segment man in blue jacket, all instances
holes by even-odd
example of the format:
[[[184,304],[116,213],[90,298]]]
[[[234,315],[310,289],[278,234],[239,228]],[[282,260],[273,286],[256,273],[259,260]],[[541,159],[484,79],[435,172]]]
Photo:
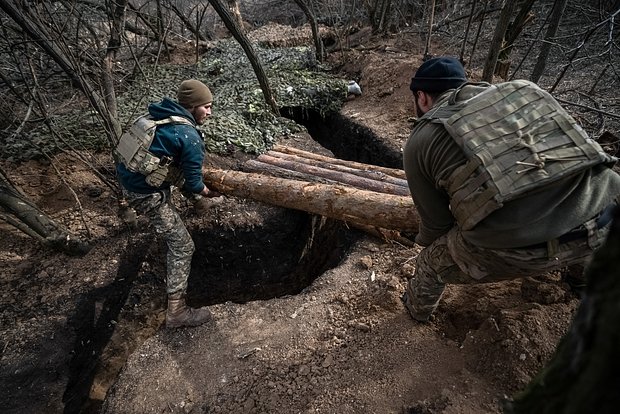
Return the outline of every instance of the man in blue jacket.
[[[204,183],[202,177],[202,169],[205,153],[204,143],[201,134],[195,125],[202,125],[211,113],[212,95],[208,87],[198,80],[191,79],[181,83],[177,93],[177,101],[165,98],[161,102],[149,104],[148,111],[154,121],[168,120],[174,117],[175,121],[158,125],[148,152],[163,161],[159,163],[177,172],[175,181],[170,174],[161,178],[161,182],[154,183],[147,175],[129,170],[124,163],[117,163],[117,173],[130,207],[149,218],[157,233],[162,235],[168,246],[167,259],[167,282],[168,306],[166,314],[166,325],[169,329],[184,326],[198,326],[210,320],[211,315],[207,307],[191,308],[187,306],[185,298],[192,257],[195,247],[192,239],[179,214],[171,202],[171,185],[181,186],[184,191],[206,197],[220,196],[215,191],[211,191]],[[182,176],[183,184],[177,179]]]

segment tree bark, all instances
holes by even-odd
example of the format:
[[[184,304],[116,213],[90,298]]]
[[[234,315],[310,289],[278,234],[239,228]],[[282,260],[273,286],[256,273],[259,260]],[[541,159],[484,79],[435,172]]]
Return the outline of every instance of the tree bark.
[[[504,37],[508,28],[512,14],[518,0],[506,0],[502,8],[494,33],[493,39],[490,46],[485,63],[481,80],[492,83],[494,73],[499,55],[504,43]]]
[[[477,0],[473,0],[472,3],[470,14],[468,17],[468,19],[466,27],[465,32],[461,46],[460,57],[460,62],[465,66],[466,63],[464,59],[465,48],[467,43],[469,31],[471,27],[471,23],[474,16],[475,9],[477,4]]]
[[[52,220],[47,214],[42,211],[21,192],[16,188],[1,168],[0,171],[0,209],[7,214],[0,214],[0,218],[32,237],[38,240],[48,246],[71,255],[85,255],[91,248],[87,243],[72,235],[64,228]]]
[[[322,167],[323,166],[312,165],[312,163],[304,163],[303,158],[284,154],[285,158],[277,157],[278,153],[269,153],[261,155],[257,158],[258,164],[254,164],[255,167],[260,168],[260,163],[274,165],[284,169],[308,174],[310,177],[315,176],[324,178],[358,188],[381,193],[404,196],[410,196],[409,187],[375,179],[371,175],[364,177],[365,171],[340,171]]]
[[[268,79],[260,62],[248,38],[239,26],[235,23],[235,19],[220,0],[208,0],[218,14],[226,27],[241,46],[245,52],[254,70],[266,101],[275,115],[280,115],[279,109],[269,83]]]
[[[300,7],[308,19],[311,27],[314,42],[315,46],[315,55],[318,62],[323,62],[325,55],[325,50],[323,42],[320,35],[318,23],[316,17],[312,11],[306,3],[307,0],[294,0],[296,4]]]
[[[540,79],[545,69],[548,56],[552,45],[552,41],[556,34],[565,8],[568,0],[556,0],[551,13],[549,25],[546,32],[544,40],[542,43],[538,57],[530,78],[531,81],[537,83]]]
[[[408,188],[408,184],[405,178],[399,178],[404,171],[395,169],[389,169],[369,164],[363,164],[350,161],[327,157],[322,157],[324,160],[313,157],[315,154],[299,150],[297,154],[293,153],[296,149],[276,145],[281,150],[270,150],[265,154],[269,156],[300,163],[340,172],[357,175],[364,178]],[[387,170],[390,174],[383,172]]]
[[[237,0],[226,0],[227,6],[228,4],[228,9],[234,19],[235,22],[241,31],[245,31],[243,29],[243,20],[241,15],[240,8],[239,4]]]
[[[430,52],[431,39],[432,35],[432,28],[434,21],[435,4],[435,0],[431,0],[430,9],[430,16],[428,20],[428,26],[426,36],[425,49],[423,59],[426,60],[430,59],[433,56]]]
[[[315,160],[327,163],[334,166],[343,166],[358,170],[364,171],[367,170],[387,175],[388,176],[398,178],[406,181],[406,176],[404,170],[384,167],[372,165],[325,156],[291,147],[280,145],[274,145],[273,150],[274,151],[287,154],[298,155],[309,160]]]
[[[523,0],[520,6],[520,8],[514,20],[509,24],[504,37],[504,46],[500,52],[499,56],[499,60],[509,60],[514,43],[524,28],[533,18],[531,11],[533,5],[536,0]]]
[[[117,100],[115,92],[114,83],[112,74],[117,52],[122,44],[122,37],[124,32],[125,12],[127,5],[127,0],[116,0],[112,11],[110,15],[111,20],[110,35],[104,60],[105,70],[102,71],[103,79],[103,88],[105,92],[105,100],[108,111],[111,117],[115,119],[118,118]]]
[[[418,232],[418,217],[411,197],[391,195],[357,189],[348,186],[306,182],[237,171],[203,168],[204,180],[210,187],[224,194],[251,199],[283,207],[305,211],[345,221],[409,233]]]
[[[404,246],[413,247],[415,246],[415,242],[413,240],[403,236],[400,231],[396,230],[390,230],[374,226],[350,221],[346,223],[351,227],[360,230],[384,241],[385,242],[395,242],[400,244]]]
[[[617,355],[620,348],[620,332],[617,328],[620,320],[620,268],[617,264],[620,256],[620,207],[616,207],[614,218],[609,235],[605,243],[594,255],[592,261],[586,271],[588,282],[585,294],[568,333],[561,341],[554,355],[543,370],[534,378],[526,390],[516,397],[514,401],[505,403],[504,412],[510,414],[536,414],[559,413],[569,414],[588,413],[615,413],[620,405],[620,396],[617,392],[620,388],[620,360]]]

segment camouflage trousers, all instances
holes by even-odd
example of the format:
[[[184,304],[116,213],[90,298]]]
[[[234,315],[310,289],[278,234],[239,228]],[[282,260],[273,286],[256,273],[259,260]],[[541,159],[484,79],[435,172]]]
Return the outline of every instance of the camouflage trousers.
[[[417,259],[416,268],[413,276],[408,282],[404,299],[405,305],[414,319],[421,321],[427,321],[437,306],[447,283],[460,284],[491,282],[537,275],[564,267],[576,265],[585,265],[594,251],[602,245],[609,230],[609,225],[602,228],[596,228],[596,218],[581,225],[588,230],[588,237],[560,244],[555,241],[548,242],[546,247],[507,249],[492,249],[477,247],[467,242],[458,228],[454,228],[421,251]]]
[[[145,215],[153,226],[157,234],[161,235],[167,244],[167,267],[166,290],[168,294],[186,292],[191,265],[192,256],[195,249],[194,243],[178,212],[170,200],[170,190],[165,190],[150,194],[142,194],[124,191],[130,206],[140,215]]]

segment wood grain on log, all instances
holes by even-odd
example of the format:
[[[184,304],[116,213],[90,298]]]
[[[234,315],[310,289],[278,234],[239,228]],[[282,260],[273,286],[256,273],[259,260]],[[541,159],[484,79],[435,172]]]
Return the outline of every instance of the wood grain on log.
[[[274,151],[297,155],[310,159],[314,159],[320,161],[324,161],[338,165],[342,165],[361,170],[367,169],[371,169],[375,171],[381,172],[387,175],[406,180],[406,176],[404,170],[371,165],[357,162],[344,160],[336,158],[328,157],[291,147],[280,145],[275,145],[273,148]]]
[[[411,233],[418,232],[418,216],[410,196],[393,195],[363,190],[343,185],[334,185],[319,183],[314,183],[230,170],[222,170],[210,168],[203,168],[205,181],[210,187],[224,194],[253,199],[278,206],[300,210],[333,218],[393,230]]]
[[[383,193],[410,197],[409,188],[403,186],[364,177],[358,174],[353,174],[345,172],[328,169],[288,159],[274,157],[268,154],[259,155],[257,160],[266,164],[275,165],[288,170],[303,172],[313,176],[321,177],[325,178],[358,188]]]
[[[382,182],[386,182],[391,184],[408,188],[408,184],[406,180],[383,172],[384,167],[379,167],[367,164],[353,163],[357,166],[349,165],[349,161],[340,160],[336,160],[340,163],[334,163],[334,159],[319,160],[300,155],[298,155],[272,150],[265,155],[319,167],[326,169],[338,171]],[[393,174],[400,174],[398,172]]]

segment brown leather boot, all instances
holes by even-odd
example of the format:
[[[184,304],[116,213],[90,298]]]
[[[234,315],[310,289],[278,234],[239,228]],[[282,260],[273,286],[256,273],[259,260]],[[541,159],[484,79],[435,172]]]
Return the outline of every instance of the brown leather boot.
[[[186,303],[184,292],[177,293],[168,295],[168,306],[166,314],[166,328],[176,328],[184,326],[198,326],[204,324],[213,318],[207,307],[195,308],[189,307]]]

